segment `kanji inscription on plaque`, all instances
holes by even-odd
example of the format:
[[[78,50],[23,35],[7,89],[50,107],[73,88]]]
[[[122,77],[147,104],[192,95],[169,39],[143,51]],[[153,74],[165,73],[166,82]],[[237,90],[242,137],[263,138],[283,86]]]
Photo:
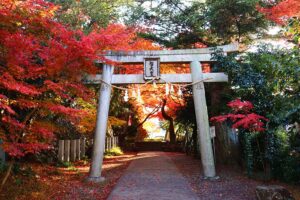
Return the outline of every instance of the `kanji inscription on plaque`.
[[[144,61],[144,79],[146,80],[155,79],[159,79],[160,75],[160,62],[159,58],[145,58]]]

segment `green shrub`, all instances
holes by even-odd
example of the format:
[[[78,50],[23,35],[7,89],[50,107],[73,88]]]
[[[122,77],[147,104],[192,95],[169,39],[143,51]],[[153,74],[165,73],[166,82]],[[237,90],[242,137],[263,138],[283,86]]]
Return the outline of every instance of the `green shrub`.
[[[62,167],[67,168],[71,167],[74,165],[70,162],[66,162],[65,161],[61,162],[58,162],[57,165],[58,167]]]
[[[74,166],[72,165],[67,168],[69,171],[74,171],[78,172],[78,169]]]
[[[275,134],[276,138],[277,154],[275,155],[274,168],[274,176],[277,178],[286,182],[293,183],[300,183],[300,155],[298,151],[296,149],[299,144],[294,144],[296,139],[295,138],[296,133],[292,131],[288,132],[283,129],[283,127],[280,127],[276,132]]]
[[[19,178],[16,178],[15,180],[15,184],[18,186],[22,185],[23,184],[23,180]]]
[[[281,168],[280,172],[282,173],[278,173],[277,176],[282,180],[291,183],[300,183],[300,159],[294,156],[290,155],[283,155],[281,159],[282,162],[281,162],[279,166]]]
[[[123,152],[120,147],[117,147],[113,148],[105,152],[105,156],[116,156],[123,155]]]
[[[254,52],[248,52],[241,54],[231,54],[227,56],[217,51],[212,58],[217,61],[214,65],[212,71],[223,71],[227,73],[229,77],[228,86],[232,89],[229,93],[232,99],[251,100],[255,108],[256,113],[269,119],[266,125],[266,130],[258,137],[242,140],[242,149],[244,153],[244,158],[247,162],[248,175],[265,169],[266,175],[278,179],[288,182],[299,182],[300,176],[300,139],[299,130],[288,128],[295,124],[299,124],[300,114],[300,87],[299,80],[300,72],[299,68],[300,64],[300,48],[286,49],[277,49],[268,45],[262,45]]]

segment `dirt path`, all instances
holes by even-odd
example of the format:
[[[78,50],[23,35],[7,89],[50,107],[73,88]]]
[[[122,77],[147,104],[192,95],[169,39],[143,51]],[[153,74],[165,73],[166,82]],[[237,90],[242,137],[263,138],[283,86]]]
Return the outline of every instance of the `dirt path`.
[[[186,178],[180,173],[175,165],[167,154],[163,152],[146,152],[138,154],[138,158],[133,161],[132,162],[115,187],[107,200],[155,200],[159,199],[166,200],[185,200],[183,199],[194,200],[199,199],[195,192],[193,192],[191,187]]]

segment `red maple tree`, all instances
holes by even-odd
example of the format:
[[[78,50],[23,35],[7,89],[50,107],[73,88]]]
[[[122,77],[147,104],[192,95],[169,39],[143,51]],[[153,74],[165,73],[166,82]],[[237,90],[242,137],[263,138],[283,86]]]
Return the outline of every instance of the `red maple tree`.
[[[300,0],[286,0],[282,1],[269,8],[258,7],[258,10],[266,15],[267,18],[279,24],[285,24],[288,19],[292,17],[299,17],[300,15]],[[274,1],[270,1],[271,3]]]
[[[237,100],[232,101],[227,104],[232,110],[234,112],[224,115],[216,116],[211,118],[210,121],[217,122],[222,122],[228,120],[232,121],[233,123],[232,128],[242,128],[251,132],[261,132],[265,130],[264,125],[265,125],[263,121],[268,121],[268,119],[262,116],[255,113],[251,112],[254,107],[252,103],[248,101],[242,101],[239,99],[235,99]]]
[[[76,104],[76,99],[80,98],[88,101],[94,98],[94,93],[82,84],[79,77],[84,74],[92,74],[98,72],[93,61],[103,59],[100,55],[106,50],[136,50],[151,43],[145,40],[138,39],[133,28],[127,28],[123,25],[113,24],[104,29],[92,31],[89,35],[85,35],[79,30],[72,30],[58,22],[54,17],[57,6],[46,1],[40,0],[17,1],[11,0],[2,0],[0,4],[0,83],[0,138],[2,142],[2,147],[11,157],[21,157],[29,153],[35,153],[41,150],[50,148],[54,137],[54,132],[59,133],[58,121],[62,121],[76,126],[80,119],[89,114]]]

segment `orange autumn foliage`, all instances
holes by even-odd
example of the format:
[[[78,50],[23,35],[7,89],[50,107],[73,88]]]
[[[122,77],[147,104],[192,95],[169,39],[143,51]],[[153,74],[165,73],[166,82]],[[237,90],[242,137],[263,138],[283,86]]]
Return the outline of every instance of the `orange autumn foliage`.
[[[266,8],[258,7],[258,10],[266,15],[267,18],[279,24],[285,24],[288,19],[292,17],[300,17],[300,0],[284,0],[269,8]]]

